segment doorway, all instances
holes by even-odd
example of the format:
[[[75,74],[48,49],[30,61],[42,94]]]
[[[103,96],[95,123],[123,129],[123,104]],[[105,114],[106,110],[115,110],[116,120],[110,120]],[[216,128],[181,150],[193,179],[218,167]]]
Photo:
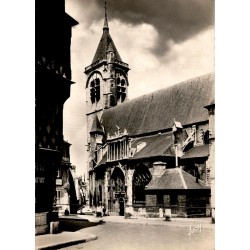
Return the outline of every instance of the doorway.
[[[120,216],[124,216],[124,209],[125,211],[124,206],[124,200],[125,199],[121,198],[119,200],[119,214]]]

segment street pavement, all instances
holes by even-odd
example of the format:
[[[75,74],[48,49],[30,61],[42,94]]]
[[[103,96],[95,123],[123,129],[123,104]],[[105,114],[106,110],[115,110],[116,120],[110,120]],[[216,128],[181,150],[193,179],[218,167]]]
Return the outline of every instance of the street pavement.
[[[205,229],[214,230],[215,224],[211,224],[211,218],[171,218],[171,221],[167,221],[163,218],[153,218],[137,217],[126,219],[122,216],[106,216],[99,218],[89,215],[70,215],[68,216],[62,216],[62,218],[65,218],[82,220],[82,219],[97,223],[103,222],[104,223],[125,223],[129,224],[150,225],[156,225],[172,227],[179,228],[184,228],[192,230],[197,229],[203,228]],[[85,234],[84,229],[74,232],[66,232],[66,231],[55,234],[51,234],[39,235],[35,236],[36,250],[56,249],[94,240],[98,239],[98,235],[90,234]]]
[[[98,235],[98,239],[87,243],[82,243],[75,245],[64,247],[63,250],[77,250],[81,249],[86,250],[128,250],[155,250],[153,249],[162,250],[215,250],[215,239],[214,230],[208,230],[204,228],[191,228],[191,230],[183,227],[178,228],[176,227],[164,225],[142,225],[138,223],[129,223],[107,222],[95,227],[91,227],[80,229],[86,233],[89,233]]]

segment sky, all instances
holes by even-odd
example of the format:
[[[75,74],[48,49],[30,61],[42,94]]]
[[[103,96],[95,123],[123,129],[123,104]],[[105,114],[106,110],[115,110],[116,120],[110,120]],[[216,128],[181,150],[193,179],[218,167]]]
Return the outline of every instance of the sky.
[[[137,97],[207,73],[214,72],[214,66],[214,0],[157,0],[153,1],[147,0],[108,0],[107,5],[107,11],[109,31],[123,62],[128,63],[130,70],[128,74],[129,81],[128,98],[132,99]],[[64,139],[72,144],[70,150],[72,164],[76,166],[77,174],[84,175],[87,163],[86,152],[85,88],[86,80],[84,69],[91,63],[103,32],[104,14],[104,0],[65,0],[65,11],[80,23],[72,29],[71,56],[72,80],[76,83],[71,86],[71,95],[64,105]]]

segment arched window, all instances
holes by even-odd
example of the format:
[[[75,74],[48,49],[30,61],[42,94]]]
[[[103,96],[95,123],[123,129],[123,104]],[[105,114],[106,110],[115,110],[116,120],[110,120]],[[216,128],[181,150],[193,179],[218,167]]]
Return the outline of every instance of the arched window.
[[[90,82],[90,98],[92,103],[98,102],[100,99],[100,79],[98,75],[96,74],[95,74],[91,77]]]
[[[113,173],[111,177],[111,181],[112,187],[115,192],[125,192],[125,178],[123,173],[121,169],[119,168],[115,168]]]
[[[118,75],[116,79],[117,89],[116,93],[117,95],[117,101],[121,102],[125,102],[124,101],[126,97],[126,81],[124,76],[120,73],[116,74]]]
[[[144,189],[145,191],[145,186],[151,181],[152,177],[151,173],[145,165],[139,165],[135,170],[133,177],[133,202],[134,204],[138,204],[145,203],[145,194]]]

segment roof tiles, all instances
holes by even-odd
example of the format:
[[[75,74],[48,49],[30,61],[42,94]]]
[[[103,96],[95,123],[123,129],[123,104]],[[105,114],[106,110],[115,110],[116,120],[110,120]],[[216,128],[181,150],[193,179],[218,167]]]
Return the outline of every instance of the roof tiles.
[[[106,132],[112,135],[115,131],[116,125],[122,129],[126,128],[130,135],[137,135],[159,131],[166,129],[172,129],[174,118],[180,122],[183,126],[208,120],[208,114],[204,106],[211,102],[214,98],[214,74],[210,73],[196,78],[191,79],[181,83],[177,84],[171,86],[131,100],[104,111],[102,117],[102,121],[105,128]]]

